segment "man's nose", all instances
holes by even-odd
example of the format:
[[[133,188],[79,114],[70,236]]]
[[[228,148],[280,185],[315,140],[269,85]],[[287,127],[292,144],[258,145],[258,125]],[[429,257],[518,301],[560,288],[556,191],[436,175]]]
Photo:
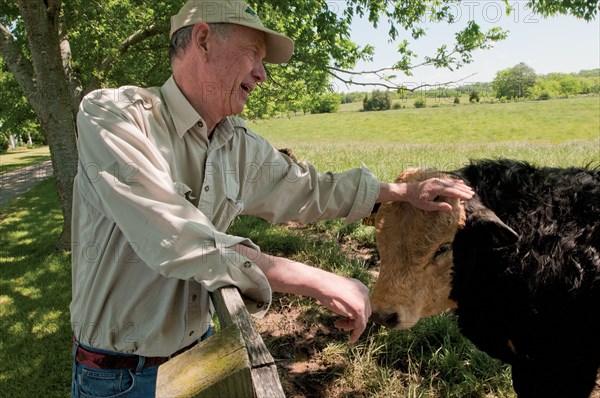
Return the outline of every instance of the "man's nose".
[[[256,80],[257,82],[261,83],[265,81],[266,79],[266,71],[263,63],[259,62],[256,66],[253,71],[253,76]]]

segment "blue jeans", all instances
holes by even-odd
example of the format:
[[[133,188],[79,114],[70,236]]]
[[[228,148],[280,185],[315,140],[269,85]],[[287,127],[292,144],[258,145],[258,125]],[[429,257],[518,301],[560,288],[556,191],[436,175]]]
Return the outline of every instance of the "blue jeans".
[[[76,341],[73,348],[73,356],[74,360],[72,380],[72,398],[150,398],[155,396],[158,366],[144,368],[145,357],[141,356],[138,357],[138,363],[136,369],[97,369],[82,365],[75,361],[75,355],[80,344]],[[85,350],[114,355],[128,355],[114,352],[109,352],[91,348],[84,346]],[[209,327],[208,331],[198,340],[201,341],[212,335],[212,329]]]

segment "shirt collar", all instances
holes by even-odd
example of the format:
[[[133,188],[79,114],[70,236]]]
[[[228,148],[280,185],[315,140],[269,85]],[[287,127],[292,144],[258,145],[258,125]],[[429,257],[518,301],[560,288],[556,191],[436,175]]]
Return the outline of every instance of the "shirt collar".
[[[200,122],[202,126],[206,129],[206,124],[185,97],[177,85],[172,75],[161,88],[162,95],[173,120],[178,135],[181,139],[187,131]]]

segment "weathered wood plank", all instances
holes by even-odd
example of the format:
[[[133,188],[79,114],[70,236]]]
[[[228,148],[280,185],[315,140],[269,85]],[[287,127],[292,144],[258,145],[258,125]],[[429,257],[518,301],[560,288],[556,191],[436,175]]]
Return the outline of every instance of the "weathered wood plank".
[[[232,286],[228,286],[217,290],[216,292],[211,293],[211,297],[221,324],[226,326],[235,325],[240,329],[246,345],[252,368],[266,366],[274,363],[274,359],[266,347],[260,335],[256,330],[253,325],[251,317],[246,308],[238,289]]]
[[[157,382],[157,397],[232,398],[230,397],[250,398],[254,396],[250,364],[241,332],[233,325],[223,328],[220,332],[167,362],[159,367]]]
[[[222,288],[211,294],[211,297],[217,313],[221,325],[236,326],[239,328],[245,342],[251,368],[251,376],[256,398],[286,398],[277,372],[277,370],[272,356],[266,347],[262,338],[254,326],[250,315],[246,309],[245,305],[237,288],[229,286]]]
[[[255,328],[237,288],[233,287],[224,287],[211,294],[214,305],[220,321],[221,331],[159,367],[157,385],[157,397],[253,398],[286,398],[284,394],[273,358]]]
[[[251,370],[252,380],[257,398],[285,398],[285,396],[278,374],[276,366],[274,364],[269,366],[253,369]]]

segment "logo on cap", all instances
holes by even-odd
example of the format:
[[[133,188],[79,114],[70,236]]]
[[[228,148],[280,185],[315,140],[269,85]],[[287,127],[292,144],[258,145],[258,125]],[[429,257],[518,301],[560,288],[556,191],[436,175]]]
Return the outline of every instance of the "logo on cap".
[[[256,13],[252,8],[248,7],[245,10],[245,12],[253,16],[253,17],[257,17],[257,14]]]

